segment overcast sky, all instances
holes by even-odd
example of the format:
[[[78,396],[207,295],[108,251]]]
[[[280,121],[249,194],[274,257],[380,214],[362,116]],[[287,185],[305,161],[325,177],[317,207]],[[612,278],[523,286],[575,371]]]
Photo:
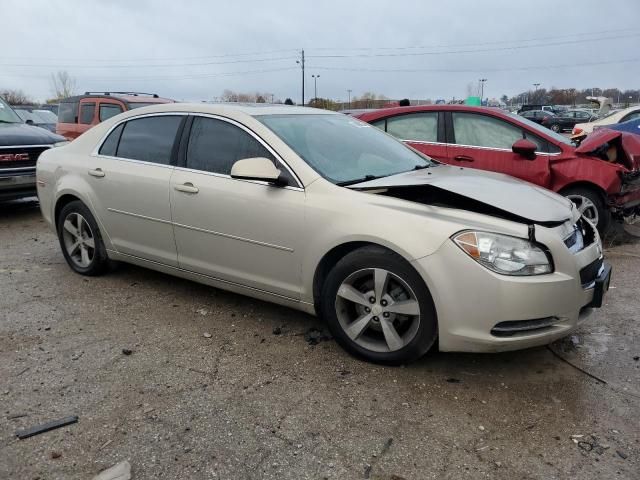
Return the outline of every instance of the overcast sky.
[[[318,74],[318,96],[346,100],[348,88],[355,97],[368,90],[395,98],[436,99],[466,96],[469,83],[476,85],[479,78],[487,78],[485,96],[494,97],[522,92],[538,82],[544,87],[599,87],[640,88],[640,0],[625,0],[605,5],[600,1],[515,0],[415,1],[290,1],[102,0],[0,0],[3,46],[0,52],[0,88],[17,88],[41,101],[51,95],[50,73],[66,69],[77,80],[78,90],[127,90],[148,91],[181,100],[211,100],[225,89],[246,92],[258,90],[273,93],[276,99],[290,97],[300,102],[301,73],[296,61],[303,47],[307,58],[306,98],[313,97],[313,74]]]

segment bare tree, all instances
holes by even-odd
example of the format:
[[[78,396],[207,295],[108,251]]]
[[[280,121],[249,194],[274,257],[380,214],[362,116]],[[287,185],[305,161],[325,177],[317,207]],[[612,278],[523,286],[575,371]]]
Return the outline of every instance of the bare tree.
[[[67,98],[74,95],[77,90],[77,86],[75,78],[70,76],[67,71],[58,71],[57,73],[51,75],[51,88],[54,95],[57,99]]]
[[[4,89],[0,90],[0,95],[5,101],[11,105],[27,105],[33,103],[31,99],[21,90]]]

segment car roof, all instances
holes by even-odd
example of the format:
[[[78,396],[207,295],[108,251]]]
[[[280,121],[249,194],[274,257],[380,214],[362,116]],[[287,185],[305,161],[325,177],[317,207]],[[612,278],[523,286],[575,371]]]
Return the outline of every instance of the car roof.
[[[138,94],[129,94],[114,92],[106,92],[104,93],[91,93],[69,97],[60,100],[60,103],[73,103],[88,98],[114,98],[129,103],[159,103],[157,104],[171,103],[175,102],[174,100],[157,96],[158,95]]]
[[[172,103],[168,104],[160,104],[138,108],[129,112],[133,116],[148,113],[177,112],[187,112],[217,114],[223,114],[229,112],[243,113],[250,116],[269,115],[315,114],[327,114],[338,115],[338,113],[326,110],[308,107],[269,104],[257,103],[259,104],[229,103]]]
[[[357,113],[352,115],[364,121],[371,121],[381,118],[414,112],[443,111],[458,111],[465,112],[488,113],[506,118],[512,118],[500,109],[495,107],[485,107],[450,104],[440,104],[436,105],[430,105],[386,108],[373,110],[362,113]]]

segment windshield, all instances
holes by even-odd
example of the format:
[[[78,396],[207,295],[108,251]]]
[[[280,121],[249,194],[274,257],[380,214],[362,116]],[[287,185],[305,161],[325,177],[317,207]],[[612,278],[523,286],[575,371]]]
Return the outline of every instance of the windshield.
[[[56,123],[57,121],[57,116],[52,112],[48,110],[34,110],[34,114],[35,113],[39,116],[47,123]]]
[[[310,114],[287,114],[283,115],[261,115],[255,117],[275,133],[316,171],[329,181],[339,184],[355,183],[375,178],[384,177],[419,168],[424,168],[431,165],[428,159],[417,153],[389,135],[370,125],[346,115]]]
[[[573,146],[573,145],[569,139],[558,133],[556,133],[549,129],[536,123],[529,120],[521,116],[514,114],[508,114],[512,117],[517,119],[521,122],[526,124],[530,128],[538,132],[546,135],[553,138],[553,139],[566,145]]]
[[[24,123],[21,119],[1,97],[0,100],[0,123]]]

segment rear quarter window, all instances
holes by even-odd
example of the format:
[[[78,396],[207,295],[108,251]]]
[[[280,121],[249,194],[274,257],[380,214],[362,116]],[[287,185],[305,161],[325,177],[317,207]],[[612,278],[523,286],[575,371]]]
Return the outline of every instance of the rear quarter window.
[[[80,104],[77,102],[68,102],[60,103],[58,110],[58,123],[76,123],[77,119],[78,105]]]

